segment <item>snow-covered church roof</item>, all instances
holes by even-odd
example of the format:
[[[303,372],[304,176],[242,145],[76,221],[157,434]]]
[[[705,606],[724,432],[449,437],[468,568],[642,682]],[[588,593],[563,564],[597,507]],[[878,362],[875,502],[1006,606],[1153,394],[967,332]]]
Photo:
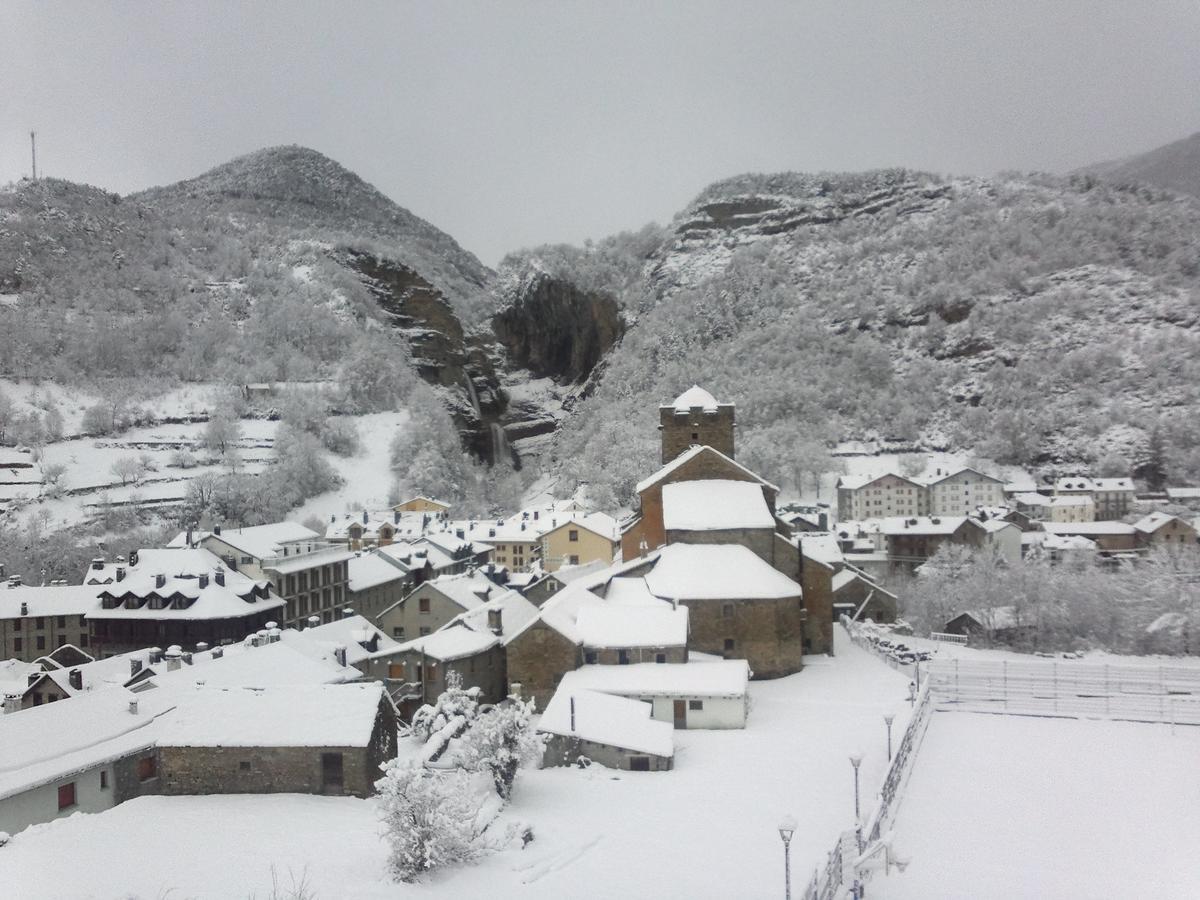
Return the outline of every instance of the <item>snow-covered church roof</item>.
[[[671,483],[664,486],[662,495],[664,527],[668,530],[704,531],[738,529],[769,529],[774,527],[774,518],[767,505],[761,484],[755,482],[713,479]]]

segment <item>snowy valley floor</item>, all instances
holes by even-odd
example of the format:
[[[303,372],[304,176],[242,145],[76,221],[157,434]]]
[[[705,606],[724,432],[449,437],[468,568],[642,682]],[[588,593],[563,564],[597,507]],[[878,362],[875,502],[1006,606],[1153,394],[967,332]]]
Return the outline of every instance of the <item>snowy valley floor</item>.
[[[416,887],[391,884],[384,873],[385,854],[371,801],[291,795],[142,798],[97,815],[79,815],[25,831],[0,850],[0,894],[21,898],[212,898],[270,896],[272,865],[285,888],[302,875],[320,900],[411,896],[519,898],[606,897],[776,897],[782,895],[782,846],[776,829],[781,816],[791,813],[800,821],[791,849],[794,887],[806,881],[853,818],[853,777],[847,754],[863,750],[863,802],[866,807],[878,788],[886,764],[884,712],[896,712],[895,735],[908,721],[907,679],[853,646],[837,628],[838,656],[814,658],[801,674],[751,685],[753,705],[746,731],[676,731],[676,770],[665,773],[628,773],[599,768],[526,771],[518,782],[515,799],[501,820],[529,822],[536,838],[526,849],[494,853],[473,866],[442,872]]]
[[[1200,897],[1200,868],[1195,853],[1200,826],[1200,728],[1154,724],[1025,717],[949,712],[935,714],[918,757],[894,827],[897,853],[912,860],[904,875],[876,876],[868,885],[868,896],[888,900],[927,898],[1191,898]]]

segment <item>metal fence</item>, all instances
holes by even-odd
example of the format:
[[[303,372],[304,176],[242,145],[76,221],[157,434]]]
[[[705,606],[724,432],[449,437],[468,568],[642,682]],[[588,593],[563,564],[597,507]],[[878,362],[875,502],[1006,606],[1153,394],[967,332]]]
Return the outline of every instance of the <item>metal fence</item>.
[[[1056,661],[960,660],[933,660],[924,667],[938,709],[1025,715],[1089,718],[1200,725],[1200,667],[1097,664],[1072,660]]]

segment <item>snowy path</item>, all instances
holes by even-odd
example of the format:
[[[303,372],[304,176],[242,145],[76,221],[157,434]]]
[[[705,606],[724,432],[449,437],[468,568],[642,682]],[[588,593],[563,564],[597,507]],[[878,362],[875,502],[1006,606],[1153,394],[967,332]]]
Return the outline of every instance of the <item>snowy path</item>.
[[[1009,898],[1061,897],[1088,898],[1200,896],[1200,869],[1194,855],[1200,830],[1200,728],[1112,722],[938,712],[930,725],[895,825],[897,853],[912,858],[905,875],[875,876],[868,888],[869,897],[899,900],[936,897]]]

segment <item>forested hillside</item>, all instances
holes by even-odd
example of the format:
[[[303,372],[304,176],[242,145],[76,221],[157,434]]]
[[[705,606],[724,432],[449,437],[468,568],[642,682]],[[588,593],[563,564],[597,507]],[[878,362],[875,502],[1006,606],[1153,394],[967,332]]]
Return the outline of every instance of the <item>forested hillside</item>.
[[[1114,183],[1135,184],[1140,183],[1200,198],[1200,132],[1145,153],[1086,167],[1081,171],[1099,176]]]
[[[1092,177],[1008,176],[992,179],[948,179],[900,170],[848,175],[746,175],[710,186],[665,230],[620,236],[584,249],[542,248],[511,255],[502,270],[540,266],[595,289],[609,289],[635,323],[609,358],[593,394],[579,405],[560,437],[554,460],[565,476],[564,490],[586,481],[599,502],[627,500],[633,482],[657,463],[656,405],[696,381],[739,405],[739,457],[793,482],[828,463],[827,448],[851,437],[899,439],[917,446],[972,449],[995,459],[1056,472],[1132,466],[1152,475],[1151,435],[1159,429],[1170,476],[1180,481],[1200,477],[1197,377],[1200,370],[1200,206],[1151,188],[1107,185]]]

